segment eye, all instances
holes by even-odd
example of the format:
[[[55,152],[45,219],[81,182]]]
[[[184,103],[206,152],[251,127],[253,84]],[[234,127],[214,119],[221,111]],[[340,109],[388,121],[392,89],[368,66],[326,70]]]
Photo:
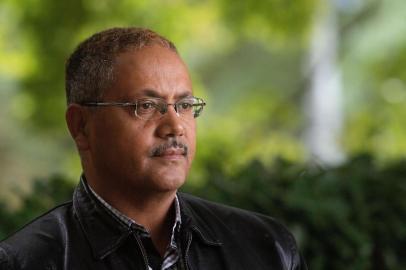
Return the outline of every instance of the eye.
[[[182,102],[180,105],[181,108],[184,109],[190,109],[192,107],[192,103],[186,102]]]
[[[193,107],[193,100],[182,100],[177,103],[177,106],[178,110],[185,111],[183,112],[191,110]]]
[[[156,102],[155,102],[151,100],[142,100],[138,102],[137,113],[142,115],[143,114],[153,113],[156,110],[157,106]]]
[[[152,108],[154,104],[151,102],[144,102],[140,104],[140,107],[145,110]]]

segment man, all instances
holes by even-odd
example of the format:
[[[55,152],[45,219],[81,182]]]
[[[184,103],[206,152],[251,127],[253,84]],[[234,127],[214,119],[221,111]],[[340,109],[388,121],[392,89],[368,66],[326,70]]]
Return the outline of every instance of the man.
[[[0,244],[0,269],[159,269],[305,269],[292,236],[284,227],[271,218],[258,214],[217,204],[176,192],[185,181],[195,153],[195,118],[200,115],[205,105],[203,100],[193,96],[191,80],[185,65],[171,42],[148,29],[136,28],[114,28],[95,34],[79,45],[66,63],[66,86],[68,106],[66,113],[66,121],[81,158],[83,174],[73,196],[73,201],[59,206],[35,220]]]

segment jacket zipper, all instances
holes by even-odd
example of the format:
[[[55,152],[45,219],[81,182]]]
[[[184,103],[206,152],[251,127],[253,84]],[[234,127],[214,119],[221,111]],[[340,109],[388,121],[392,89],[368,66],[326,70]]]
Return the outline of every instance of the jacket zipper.
[[[186,270],[190,269],[188,259],[188,254],[190,247],[192,239],[192,235],[190,232],[188,235],[188,240],[185,253],[185,266]]]
[[[146,255],[143,247],[141,243],[139,238],[135,235],[133,233],[133,235],[137,242],[138,246],[141,251],[144,261],[144,265],[146,270],[148,270],[149,269],[148,264],[148,259]]]

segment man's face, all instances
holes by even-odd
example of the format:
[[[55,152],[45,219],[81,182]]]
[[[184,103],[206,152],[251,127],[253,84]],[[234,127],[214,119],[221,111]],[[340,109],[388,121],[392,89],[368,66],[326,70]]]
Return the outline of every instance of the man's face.
[[[89,136],[91,163],[103,185],[113,188],[119,187],[144,192],[163,192],[176,190],[184,183],[195,153],[195,119],[178,116],[173,107],[169,105],[167,113],[161,118],[156,120],[144,120],[135,116],[133,107],[105,107],[97,108],[91,115],[91,120],[89,124]],[[192,84],[186,66],[175,52],[160,46],[155,45],[124,53],[118,56],[115,67],[116,80],[111,88],[107,90],[103,96],[103,102],[133,102],[139,98],[158,97],[172,104],[184,97],[192,96]],[[177,147],[168,147],[175,141],[187,147],[187,154],[183,153],[185,149]],[[152,154],[158,149],[167,149],[157,155]]]

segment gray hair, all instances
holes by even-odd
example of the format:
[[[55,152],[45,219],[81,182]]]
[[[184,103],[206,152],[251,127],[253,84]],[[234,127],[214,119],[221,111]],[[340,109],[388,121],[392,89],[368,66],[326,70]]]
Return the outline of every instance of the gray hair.
[[[101,99],[104,91],[113,85],[114,79],[114,63],[117,56],[132,49],[139,49],[146,46],[157,45],[167,48],[177,53],[175,45],[170,41],[149,29],[134,27],[126,28],[112,28],[97,33],[82,42],[79,45],[67,60],[65,68],[65,86],[66,90],[67,104],[89,102],[97,101]]]

